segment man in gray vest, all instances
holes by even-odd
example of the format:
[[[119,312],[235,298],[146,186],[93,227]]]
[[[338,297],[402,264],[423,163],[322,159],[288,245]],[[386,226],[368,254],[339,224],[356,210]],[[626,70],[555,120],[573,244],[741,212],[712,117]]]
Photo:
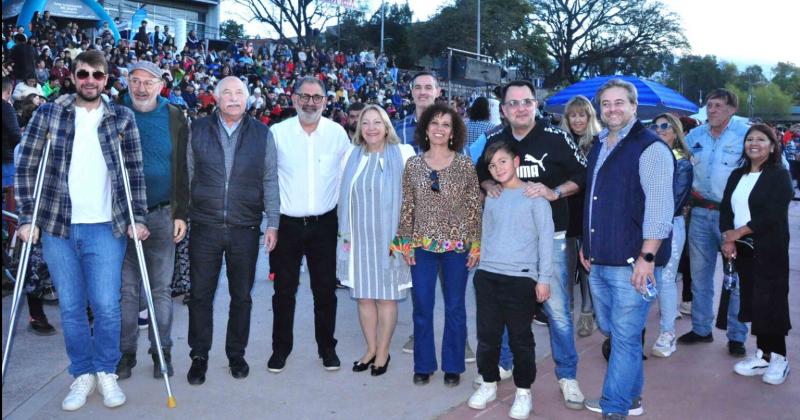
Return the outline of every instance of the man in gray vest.
[[[267,229],[264,241],[265,251],[270,252],[277,244],[277,231],[280,214],[276,146],[265,125],[245,114],[246,103],[249,93],[246,84],[234,77],[226,77],[220,81],[215,90],[218,111],[193,123],[187,158],[191,191],[189,213],[192,224],[189,247],[192,300],[189,304],[189,328],[188,341],[191,351],[192,365],[187,375],[188,383],[195,385],[204,384],[213,332],[213,302],[224,254],[227,271],[228,288],[231,297],[225,349],[233,378],[245,378],[249,373],[249,366],[244,358],[249,335],[252,300],[250,295],[255,275],[262,213],[266,211]]]

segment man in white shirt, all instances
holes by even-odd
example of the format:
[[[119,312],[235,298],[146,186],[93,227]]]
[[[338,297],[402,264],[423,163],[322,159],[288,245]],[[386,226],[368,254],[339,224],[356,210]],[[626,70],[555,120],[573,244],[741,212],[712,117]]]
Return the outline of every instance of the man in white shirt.
[[[319,355],[326,370],[339,370],[340,361],[334,350],[337,342],[334,337],[337,301],[335,271],[338,222],[336,212],[340,183],[339,166],[350,143],[347,134],[341,125],[321,116],[326,104],[325,88],[321,80],[305,76],[297,81],[292,99],[298,115],[273,126],[270,132],[278,150],[278,172],[280,196],[280,228],[282,239],[270,255],[270,267],[275,274],[273,299],[273,353],[268,363],[269,372],[277,373],[282,371],[293,346],[293,329],[296,293],[299,283],[301,258],[305,255],[308,263],[311,287],[314,299],[315,333]]]

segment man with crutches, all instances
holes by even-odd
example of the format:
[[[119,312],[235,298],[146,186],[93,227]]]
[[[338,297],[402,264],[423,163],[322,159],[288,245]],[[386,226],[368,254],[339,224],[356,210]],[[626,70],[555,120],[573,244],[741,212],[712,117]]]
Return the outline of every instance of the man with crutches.
[[[186,235],[189,191],[186,163],[186,150],[188,139],[188,125],[182,111],[159,95],[162,86],[161,69],[153,62],[141,61],[132,65],[128,79],[129,92],[120,98],[120,103],[133,111],[141,139],[148,210],[146,221],[151,236],[142,245],[147,265],[155,312],[165,363],[169,377],[173,375],[171,356],[172,341],[170,336],[173,313],[171,286],[173,276],[176,244]],[[137,261],[137,253],[133,243],[129,240],[122,273],[121,303],[122,321],[120,347],[122,355],[116,370],[120,380],[130,377],[132,369],[136,364],[139,307],[141,287],[141,275]],[[149,331],[150,341],[150,352],[154,364],[153,373],[154,378],[162,378],[160,363],[152,327]]]
[[[42,105],[36,112],[23,134],[20,159],[15,179],[16,199],[20,216],[19,236],[24,241],[36,242],[41,228],[44,257],[59,294],[59,304],[67,354],[70,360],[69,372],[76,378],[61,406],[65,411],[79,410],[97,386],[106,407],[118,407],[127,399],[117,383],[116,366],[119,360],[121,270],[126,248],[125,234],[143,240],[150,234],[144,223],[147,209],[139,133],[131,110],[105,101],[101,96],[108,79],[107,63],[102,53],[92,50],[76,56],[71,73],[77,93],[60,97],[55,102]],[[45,167],[39,197],[34,192],[38,168],[44,163]],[[87,301],[94,314],[94,330],[90,329],[86,309]],[[128,170],[130,181],[130,196],[126,195],[123,168]],[[49,159],[43,163],[43,156],[47,155],[45,144],[49,144]],[[36,216],[35,227],[30,226]]]

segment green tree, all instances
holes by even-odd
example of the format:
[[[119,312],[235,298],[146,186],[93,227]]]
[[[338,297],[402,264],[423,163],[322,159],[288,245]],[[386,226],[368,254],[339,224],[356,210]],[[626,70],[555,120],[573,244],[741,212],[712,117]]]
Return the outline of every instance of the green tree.
[[[776,66],[772,68],[773,77],[770,81],[780,87],[782,91],[792,97],[795,103],[800,103],[800,68],[792,63],[788,62],[779,62]]]
[[[413,13],[408,4],[398,4],[386,5],[384,20],[384,50],[388,57],[395,56],[400,67],[412,67],[416,59],[416,50],[409,34],[412,23]],[[380,44],[381,9],[380,5],[364,27],[362,39],[367,40],[368,44],[378,52]]]
[[[739,101],[739,108],[736,115],[751,118],[757,117],[768,121],[781,120],[786,118],[790,114],[792,103],[792,98],[787,94],[775,83],[768,83],[743,89],[732,82],[725,87],[737,94]]]
[[[333,3],[315,0],[232,0],[235,2],[246,7],[252,15],[251,19],[267,24],[277,33],[282,40],[296,35],[298,44],[309,45],[315,42],[322,28],[327,24],[330,19],[335,18],[338,7]]]
[[[246,35],[243,24],[240,24],[233,20],[230,19],[225,21],[220,24],[220,34],[222,38],[232,41],[234,41],[246,38]]]
[[[764,75],[761,67],[757,65],[752,65],[747,67],[744,71],[738,74],[735,80],[735,84],[742,90],[748,90],[752,86],[757,86],[766,84],[768,81]]]
[[[688,99],[699,104],[705,99],[705,95],[712,90],[735,82],[739,71],[733,63],[719,63],[714,55],[699,56],[695,55],[689,55],[681,58],[676,62],[667,66],[667,75],[665,79],[666,84],[680,93]]]

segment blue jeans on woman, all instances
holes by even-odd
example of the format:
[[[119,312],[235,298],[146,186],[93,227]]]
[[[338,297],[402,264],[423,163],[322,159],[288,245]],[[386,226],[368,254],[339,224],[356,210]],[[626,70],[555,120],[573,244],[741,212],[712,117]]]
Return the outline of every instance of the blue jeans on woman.
[[[662,281],[657,282],[659,308],[660,312],[660,332],[674,332],[675,328],[675,321],[677,314],[677,289],[676,280],[680,261],[683,250],[686,237],[685,222],[683,215],[674,217],[673,222],[671,249],[671,255],[667,264],[663,269]]]
[[[111,222],[92,224],[71,224],[69,238],[60,238],[44,233],[42,237],[43,253],[59,296],[59,304],[67,354],[70,360],[69,373],[75,377],[98,372],[114,373],[120,357],[120,339],[121,319],[120,304],[121,270],[126,248],[126,237],[114,237]],[[88,301],[94,315],[94,330],[90,329],[86,307]]]
[[[414,373],[429,374],[437,371],[437,364],[434,341],[433,320],[437,276],[441,267],[442,277],[442,287],[445,309],[445,323],[441,349],[442,369],[445,373],[462,374],[465,370],[464,353],[467,333],[465,299],[468,271],[466,265],[468,253],[453,252],[435,253],[416,248],[415,253],[416,264],[411,266],[414,332]]]

